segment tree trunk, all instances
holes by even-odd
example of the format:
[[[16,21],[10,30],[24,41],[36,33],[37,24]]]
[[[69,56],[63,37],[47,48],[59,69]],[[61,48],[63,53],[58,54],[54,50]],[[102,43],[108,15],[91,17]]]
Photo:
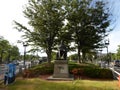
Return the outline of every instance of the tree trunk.
[[[78,46],[78,59],[79,63],[81,63],[81,59],[80,52],[80,48]]]
[[[47,52],[47,58],[48,64],[51,64],[51,55],[52,51],[50,47]]]
[[[51,54],[50,53],[46,54],[48,55],[48,62],[50,65],[51,61]]]
[[[86,59],[86,53],[84,52],[82,52],[83,56],[82,62],[85,63]]]

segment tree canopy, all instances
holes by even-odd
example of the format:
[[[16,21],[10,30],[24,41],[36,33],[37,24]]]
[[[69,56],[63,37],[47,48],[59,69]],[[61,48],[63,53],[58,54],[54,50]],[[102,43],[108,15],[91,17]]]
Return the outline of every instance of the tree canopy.
[[[73,33],[73,37],[75,41],[75,43],[77,44],[78,54],[78,58],[80,63],[80,53],[81,51],[83,55],[87,52],[88,52],[92,49],[93,49],[97,48],[102,47],[102,43],[101,42],[104,38],[105,37],[109,34],[107,33],[111,30],[107,30],[107,28],[110,24],[110,22],[109,15],[110,17],[109,9],[107,8],[105,8],[105,2],[97,0],[96,1],[92,0],[72,0],[68,2],[68,5],[66,5],[66,9],[68,12],[68,14],[67,19],[69,23],[68,24],[70,29]]]
[[[61,40],[65,41],[65,43],[68,47],[70,51],[70,44],[73,42],[77,44],[78,54],[78,58],[80,62],[80,52],[82,52],[84,54],[92,49],[98,48],[101,47],[102,44],[100,43],[108,33],[109,32],[107,29],[107,28],[110,24],[109,15],[110,17],[109,9],[105,7],[106,3],[104,1],[98,0],[94,1],[96,0],[29,0],[29,2],[24,11],[23,12],[25,16],[25,17],[29,19],[28,24],[33,28],[29,29],[27,27],[15,21],[16,27],[16,29],[25,33],[24,38],[25,36],[26,41],[28,42],[35,47],[39,47],[45,51],[48,57],[48,61],[50,64],[52,50],[55,50],[56,46],[58,46]]]

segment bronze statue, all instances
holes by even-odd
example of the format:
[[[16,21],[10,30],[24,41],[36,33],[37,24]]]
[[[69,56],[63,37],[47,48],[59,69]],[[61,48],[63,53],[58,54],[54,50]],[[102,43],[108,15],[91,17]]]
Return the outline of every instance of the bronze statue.
[[[67,60],[67,50],[66,46],[65,46],[63,41],[61,41],[61,42],[58,53],[57,54],[56,59],[59,60]]]

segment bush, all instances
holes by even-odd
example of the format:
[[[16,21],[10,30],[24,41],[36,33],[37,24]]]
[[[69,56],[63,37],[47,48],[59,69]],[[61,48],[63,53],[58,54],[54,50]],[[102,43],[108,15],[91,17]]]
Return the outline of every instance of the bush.
[[[32,70],[24,70],[22,75],[24,79],[25,78],[29,78],[36,77],[38,75]]]
[[[111,70],[107,69],[102,69],[94,65],[90,64],[79,64],[81,65],[76,64],[73,64],[69,65],[69,70],[70,74],[77,75],[79,77],[83,77],[81,76],[95,79],[113,79],[113,75]]]
[[[53,66],[54,68],[53,64],[50,64],[50,65],[46,63],[36,66],[33,67],[27,70],[24,70],[23,75],[23,77],[30,78],[32,77],[36,77],[40,75],[53,74]]]
[[[91,78],[102,79],[113,79],[113,75],[111,70],[107,69],[95,68],[85,68],[84,71],[84,75]]]
[[[113,75],[111,70],[107,69],[101,69],[100,72],[99,78],[106,79],[113,79]]]

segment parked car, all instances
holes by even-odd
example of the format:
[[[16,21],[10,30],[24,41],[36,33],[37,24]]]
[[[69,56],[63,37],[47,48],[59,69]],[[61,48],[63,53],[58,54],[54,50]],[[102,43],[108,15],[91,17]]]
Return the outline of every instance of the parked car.
[[[120,60],[115,60],[114,62],[114,66],[120,67]]]

